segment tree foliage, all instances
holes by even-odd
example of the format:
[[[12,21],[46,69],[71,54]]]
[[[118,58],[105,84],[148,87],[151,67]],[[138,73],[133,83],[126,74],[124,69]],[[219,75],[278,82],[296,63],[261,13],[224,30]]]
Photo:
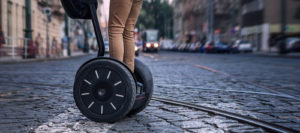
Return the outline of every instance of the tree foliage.
[[[173,22],[173,10],[172,8],[166,0],[145,0],[143,4],[138,21],[136,26],[141,31],[148,29],[158,29],[162,37],[168,37],[172,38]]]

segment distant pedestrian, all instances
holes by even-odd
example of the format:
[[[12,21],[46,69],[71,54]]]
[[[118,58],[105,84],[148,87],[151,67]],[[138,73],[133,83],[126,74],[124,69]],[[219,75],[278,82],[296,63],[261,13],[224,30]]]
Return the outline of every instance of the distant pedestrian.
[[[62,38],[61,41],[62,42],[61,47],[61,51],[62,53],[61,52],[62,56],[67,56],[68,54],[68,50],[67,52],[68,46],[68,39],[66,36]]]
[[[0,50],[3,44],[5,44],[5,39],[4,34],[1,28],[0,31]]]
[[[54,37],[52,41],[52,51],[51,49],[52,53],[51,51],[52,55],[57,56],[57,43],[58,43],[55,37]]]
[[[38,35],[35,39],[35,42],[37,50],[37,54],[40,55],[44,53],[42,51],[44,50],[41,50],[43,41],[43,39],[40,34],[39,32]]]
[[[1,50],[2,49],[2,45],[5,44],[5,39],[2,29],[0,29],[0,56],[2,56],[4,54]]]

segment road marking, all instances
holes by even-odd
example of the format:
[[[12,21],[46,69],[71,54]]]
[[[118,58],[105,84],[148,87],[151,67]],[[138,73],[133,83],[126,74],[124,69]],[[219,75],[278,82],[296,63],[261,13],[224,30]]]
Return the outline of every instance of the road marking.
[[[84,81],[90,85],[92,85],[92,83],[85,79]]]
[[[111,74],[111,72],[110,70],[107,76],[107,79],[109,79]]]
[[[101,105],[101,116],[103,113],[103,105]]]
[[[0,93],[0,97],[4,97],[12,95],[17,93],[22,92],[29,90],[30,90],[30,88],[27,88],[19,90],[15,91],[12,91],[4,93]]]
[[[116,108],[112,102],[109,104],[114,108],[112,109],[116,110]]]
[[[95,70],[95,73],[98,80],[99,78],[99,76],[97,70]]]
[[[91,108],[94,103],[94,101],[92,102],[91,103],[88,107],[88,109]]]
[[[148,57],[153,59],[155,57],[153,55],[149,54],[143,53],[143,56]]]
[[[223,73],[214,69],[204,66],[196,64],[194,64],[195,67],[203,69],[209,71],[219,74],[223,74]]]
[[[122,81],[120,81],[116,83],[113,85],[116,86],[122,83]]]
[[[124,96],[119,94],[116,94],[117,98],[118,97],[124,98]]]
[[[91,94],[89,93],[83,93],[80,95],[85,96]]]

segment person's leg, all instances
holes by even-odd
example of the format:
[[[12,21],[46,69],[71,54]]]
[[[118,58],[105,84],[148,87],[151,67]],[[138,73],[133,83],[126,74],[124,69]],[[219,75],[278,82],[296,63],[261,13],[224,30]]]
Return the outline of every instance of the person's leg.
[[[134,37],[134,29],[142,4],[142,0],[133,0],[133,2],[130,13],[126,22],[123,36],[124,46],[124,59],[123,59],[125,64],[129,67],[132,72],[134,72],[134,58],[135,54]]]
[[[123,34],[126,22],[130,12],[132,4],[132,0],[110,0],[109,22],[109,42],[110,50],[109,52],[111,57],[120,61],[123,61],[124,51]]]

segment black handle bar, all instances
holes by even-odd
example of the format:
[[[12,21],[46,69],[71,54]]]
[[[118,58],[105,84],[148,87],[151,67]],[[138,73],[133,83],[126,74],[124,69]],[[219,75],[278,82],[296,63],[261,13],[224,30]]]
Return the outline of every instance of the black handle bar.
[[[104,56],[105,51],[105,47],[102,34],[101,33],[100,25],[98,20],[96,10],[97,10],[94,4],[93,3],[89,3],[90,13],[91,11],[91,17],[95,33],[97,41],[98,46],[99,48],[98,52],[98,56]]]

